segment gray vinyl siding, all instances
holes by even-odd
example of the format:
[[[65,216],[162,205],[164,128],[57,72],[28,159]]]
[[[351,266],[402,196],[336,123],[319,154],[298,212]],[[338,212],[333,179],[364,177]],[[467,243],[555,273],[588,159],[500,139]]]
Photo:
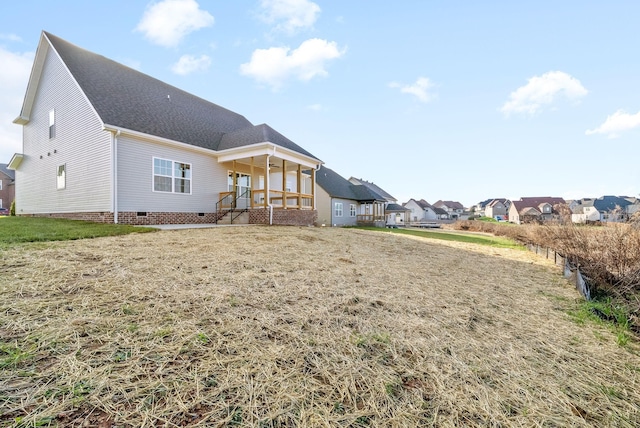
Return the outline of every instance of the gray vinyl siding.
[[[350,205],[355,203],[356,207],[356,215],[358,210],[358,203],[348,199],[334,198],[331,199],[332,219],[332,226],[355,226],[357,222],[357,217],[350,217]],[[335,203],[342,203],[343,208],[343,212],[341,217],[335,217]]]
[[[227,192],[227,169],[218,163],[215,156],[193,150],[121,135],[118,139],[117,146],[118,167],[117,171],[118,183],[117,189],[118,199],[118,212],[214,212],[216,203],[220,198],[220,192]],[[153,191],[153,157],[179,162],[191,164],[192,181],[191,186],[191,194],[170,193]]]
[[[103,130],[101,122],[76,84],[53,50],[49,49],[29,120],[23,130],[23,161],[16,173],[16,201],[18,214],[96,211],[107,212],[111,210],[111,134]],[[57,167],[66,163],[66,189],[58,190],[56,186]],[[55,109],[56,136],[49,139],[49,111]]]

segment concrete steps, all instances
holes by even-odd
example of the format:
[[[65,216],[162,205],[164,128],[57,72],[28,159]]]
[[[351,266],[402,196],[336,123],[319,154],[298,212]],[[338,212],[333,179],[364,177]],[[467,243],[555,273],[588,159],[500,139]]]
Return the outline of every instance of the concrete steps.
[[[238,213],[234,211],[233,216],[233,223],[231,223],[231,213],[227,213],[224,217],[218,220],[217,224],[221,225],[238,224],[249,224],[249,212],[244,212],[238,215]]]

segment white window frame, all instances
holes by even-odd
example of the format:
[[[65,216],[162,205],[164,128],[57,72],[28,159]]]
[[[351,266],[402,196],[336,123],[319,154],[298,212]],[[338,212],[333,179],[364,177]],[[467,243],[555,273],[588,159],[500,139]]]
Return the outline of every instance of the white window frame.
[[[356,217],[357,215],[357,208],[355,204],[350,204],[350,217]]]
[[[334,206],[334,216],[337,217],[342,217],[343,215],[343,203],[341,202],[336,202]]]
[[[3,190],[3,181],[4,180],[0,179],[0,191]]]
[[[56,186],[57,190],[62,190],[66,189],[66,163],[64,164],[58,165],[56,173]]]
[[[193,191],[193,168],[191,163],[178,161],[157,157],[152,157],[152,191],[155,193],[187,195],[192,195]],[[163,177],[167,177],[171,178],[171,190],[156,190],[155,181],[155,176]],[[156,159],[165,162],[170,162],[171,166],[170,171],[170,175],[166,174],[156,174]],[[176,179],[183,179],[189,181],[189,192],[182,192],[176,191],[176,187],[175,183]],[[175,172],[176,164],[184,165],[188,165],[189,176],[188,178],[176,176]]]

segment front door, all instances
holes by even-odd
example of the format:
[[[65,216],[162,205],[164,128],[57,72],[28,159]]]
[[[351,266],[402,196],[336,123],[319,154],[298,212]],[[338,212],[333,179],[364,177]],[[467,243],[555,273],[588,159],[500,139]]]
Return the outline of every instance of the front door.
[[[241,209],[245,209],[250,206],[251,192],[251,175],[240,173],[235,173],[235,190],[234,187],[234,173],[229,171],[228,178],[229,192],[234,192],[236,202],[234,207]]]

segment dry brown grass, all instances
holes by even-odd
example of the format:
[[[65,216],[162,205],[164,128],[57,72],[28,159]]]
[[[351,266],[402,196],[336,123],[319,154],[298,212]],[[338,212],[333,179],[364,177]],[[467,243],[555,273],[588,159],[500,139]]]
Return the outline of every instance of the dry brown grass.
[[[251,227],[177,231],[18,247],[0,254],[0,423],[5,425],[112,426],[380,427],[443,426],[638,426],[640,422],[640,357],[635,344],[625,348],[617,346],[613,333],[604,326],[575,324],[566,312],[578,305],[579,297],[554,268],[527,252],[437,241],[357,230],[308,228]]]

